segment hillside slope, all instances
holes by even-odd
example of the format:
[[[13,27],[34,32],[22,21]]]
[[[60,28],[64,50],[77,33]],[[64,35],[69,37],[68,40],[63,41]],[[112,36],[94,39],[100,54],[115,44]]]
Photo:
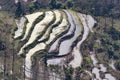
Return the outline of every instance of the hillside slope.
[[[80,13],[70,10],[49,10],[51,11],[35,12],[24,16],[19,19],[14,20],[12,16],[11,15],[7,15],[7,13],[1,12],[0,17],[0,21],[1,25],[0,30],[0,37],[1,35],[0,42],[0,50],[0,67],[1,65],[0,72],[0,79],[15,80],[23,79],[30,80],[55,80],[53,79],[60,80],[80,80],[78,79],[87,80],[91,79],[98,80],[118,80],[120,79],[119,74],[119,61],[119,37],[120,35],[118,22],[120,21],[116,19],[112,25],[112,19],[110,18],[106,18],[105,16],[105,24],[104,22],[104,18],[100,17],[96,17],[95,16],[96,20],[90,15],[88,15]]]

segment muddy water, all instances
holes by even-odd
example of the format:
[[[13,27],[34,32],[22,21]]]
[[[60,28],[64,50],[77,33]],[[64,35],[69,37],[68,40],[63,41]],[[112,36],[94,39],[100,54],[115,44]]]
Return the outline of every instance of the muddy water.
[[[70,52],[71,48],[71,47],[73,43],[81,33],[81,29],[80,26],[81,24],[79,20],[78,21],[78,16],[76,15],[77,14],[71,11],[67,12],[67,11],[65,12],[70,15],[68,15],[68,19],[70,22],[71,24],[72,22],[71,27],[74,27],[73,20],[75,21],[76,29],[74,35],[71,39],[63,41],[60,45],[59,51],[59,55],[69,54],[68,53]],[[72,20],[71,16],[72,14],[73,18]],[[70,33],[72,32],[71,30]],[[69,33],[68,32],[68,34],[69,34]]]
[[[80,20],[79,22],[78,17],[75,12],[69,11],[69,12],[65,10],[66,13],[68,17],[68,19],[71,24],[69,32],[62,37],[64,37],[68,35],[72,34],[72,33],[74,30],[75,28],[74,36],[68,40],[66,40],[62,42],[61,43],[59,49],[59,54],[57,55],[61,56],[59,55],[64,55],[69,53],[71,49],[71,47],[73,43],[81,33],[81,29],[80,24],[81,26]],[[65,60],[65,58],[59,58],[57,59],[52,59],[47,61],[49,65],[50,64],[55,64],[53,63],[57,64],[62,63],[60,62]],[[57,47],[54,45],[57,45],[60,39],[58,39],[53,46],[52,45],[50,51],[51,49],[51,51],[55,49]],[[75,24],[74,22],[75,20]],[[76,28],[75,26],[76,24]],[[79,53],[78,51],[77,53]]]
[[[92,60],[95,67],[93,68],[92,73],[94,73],[96,75],[96,79],[95,80],[97,79],[102,80],[116,80],[114,76],[113,76],[109,73],[106,73],[105,75],[105,79],[101,79],[100,77],[100,73],[99,72],[101,71],[105,73],[106,72],[107,72],[107,68],[102,64],[98,64],[100,68],[99,70],[96,66],[98,61],[96,60],[95,55],[96,54],[91,54],[90,56]]]
[[[111,80],[117,80],[110,74],[105,74],[106,79]]]
[[[75,29],[75,25],[72,17],[70,13],[69,13],[65,10],[64,10],[66,13],[68,17],[68,20],[70,24],[70,28],[67,34],[65,34],[61,37],[56,40],[52,45],[50,48],[49,52],[56,50],[56,49],[58,46],[61,39],[72,34],[75,34],[73,33]],[[65,47],[63,48],[67,50],[68,53],[69,51],[69,50],[66,45],[65,43],[63,47]],[[71,44],[72,43],[68,40],[67,39],[67,44]],[[66,51],[61,49],[60,52],[61,50],[64,55],[64,51]],[[61,54],[60,54],[58,55],[63,55]]]

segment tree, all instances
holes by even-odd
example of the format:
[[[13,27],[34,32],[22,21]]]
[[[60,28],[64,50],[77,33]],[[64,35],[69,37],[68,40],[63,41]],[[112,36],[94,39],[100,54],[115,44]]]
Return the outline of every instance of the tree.
[[[60,2],[55,0],[51,0],[49,1],[50,9],[56,9],[65,8],[65,6]]]
[[[0,50],[5,50],[5,46],[1,40],[0,41]]]
[[[32,13],[35,11],[35,7],[33,3],[32,2],[29,6],[29,12]]]
[[[56,9],[57,4],[56,0],[50,0],[49,4],[51,9]]]
[[[19,16],[23,15],[21,2],[18,2],[17,4],[17,8],[15,12],[15,16],[17,17],[21,17]]]
[[[40,5],[38,1],[34,2],[34,5],[35,9],[39,9],[40,7]]]
[[[114,60],[116,60],[120,59],[120,54],[118,52],[114,52],[114,57],[113,55]]]
[[[67,8],[69,8],[73,7],[73,2],[71,1],[67,1],[66,4]]]
[[[79,67],[77,67],[75,73],[75,80],[82,80],[80,76],[82,72],[82,69]]]
[[[72,77],[74,69],[73,70],[72,66],[71,66],[67,68],[65,67],[64,66],[65,76],[65,80],[72,80]]]
[[[29,12],[32,13],[36,10],[39,10],[40,6],[40,5],[37,1],[35,2],[30,4],[29,7]]]

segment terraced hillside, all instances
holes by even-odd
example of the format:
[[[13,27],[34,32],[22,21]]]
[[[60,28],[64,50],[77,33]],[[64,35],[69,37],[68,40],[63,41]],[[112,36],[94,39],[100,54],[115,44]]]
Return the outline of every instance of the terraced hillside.
[[[41,64],[41,61],[44,61],[45,67],[53,66],[58,65],[58,66],[71,67],[76,68],[81,67],[83,60],[82,54],[84,54],[85,53],[81,53],[80,48],[81,44],[85,41],[90,33],[90,32],[94,33],[94,31],[92,29],[96,22],[92,16],[79,13],[69,10],[51,10],[53,11],[37,12],[27,15],[26,16],[21,18],[20,25],[16,20],[18,28],[17,29],[15,32],[14,37],[15,40],[19,40],[22,44],[17,54],[25,58],[25,66],[24,64],[25,72],[25,76],[26,80],[30,80],[34,75],[35,73],[32,72],[36,66],[34,66],[32,65],[36,63],[34,62],[35,57],[39,58],[38,64],[37,66],[39,67],[38,72],[42,69],[40,65],[39,64]],[[88,70],[84,70],[82,71],[89,75],[89,78],[87,79],[91,79],[98,80],[96,79],[102,80],[99,75],[100,75],[99,71],[98,70],[98,74],[95,69],[97,69],[96,62],[94,62],[94,56],[91,55],[91,60],[93,60],[93,64],[94,66],[93,70],[89,71]],[[54,80],[54,77],[49,76],[52,74],[53,74],[60,77],[62,75],[57,75],[57,73],[51,72],[46,72],[47,70],[45,71],[47,78],[47,80]],[[107,79],[111,80],[115,80],[113,76],[107,73],[104,80],[108,80]],[[44,80],[42,78],[37,76],[38,79],[41,80],[39,79]],[[64,78],[62,79],[59,78],[55,80],[64,80]],[[101,72],[102,70],[102,66],[103,68],[105,67],[101,64]],[[107,76],[110,76],[114,79],[108,79],[110,78]],[[96,76],[95,78],[93,75],[94,73]],[[107,71],[103,71],[104,73]],[[39,75],[39,76],[41,75],[37,74],[35,75]]]
[[[25,16],[25,18],[22,18],[22,22],[25,22],[21,24],[15,32],[15,36],[13,37],[16,39],[20,39],[23,43],[25,40],[25,44],[23,45],[18,53],[18,55],[25,55],[25,66],[27,67],[26,70],[29,69],[31,69],[32,63],[32,57],[37,54],[43,54],[45,50],[48,53],[44,53],[47,55],[47,65],[57,65],[55,64],[62,65],[71,65],[75,68],[76,67],[81,66],[82,58],[80,51],[80,46],[82,42],[86,39],[90,28],[91,30],[94,25],[95,21],[94,20],[90,15],[86,15],[74,12],[75,11],[65,10],[53,10],[55,11],[38,12],[28,15]],[[26,76],[29,77],[30,77],[31,74],[27,72],[26,71]],[[89,22],[93,21],[93,23],[92,24]],[[27,21],[27,22],[25,25],[24,23]]]

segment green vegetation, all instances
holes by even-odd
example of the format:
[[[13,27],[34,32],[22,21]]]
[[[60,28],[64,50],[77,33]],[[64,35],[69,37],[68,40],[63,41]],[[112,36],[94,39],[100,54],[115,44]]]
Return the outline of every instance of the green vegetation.
[[[100,47],[98,43],[95,43],[93,46],[94,49],[99,49]]]
[[[66,8],[75,10],[76,11],[84,13],[88,13],[96,16],[105,16],[110,17],[110,16],[114,18],[118,18],[116,19],[120,18],[120,10],[119,6],[120,4],[119,0],[37,0],[36,2],[28,1],[30,2],[25,2],[20,0],[20,2],[17,2],[19,3],[15,5],[14,1],[12,1],[6,0],[10,2],[8,3],[6,3],[3,8],[3,10],[9,10],[11,12],[16,13],[16,17],[20,17],[21,14],[28,13],[32,13],[33,11],[47,9],[47,10],[50,9],[66,9]],[[3,3],[1,0],[0,3]]]
[[[56,0],[50,0],[49,4],[50,4],[51,7],[49,8],[53,9],[57,7],[57,3]]]
[[[39,10],[40,6],[40,5],[37,1],[33,3],[32,2],[29,6],[29,9],[28,9],[30,13],[32,13],[37,10]]]
[[[91,69],[93,66],[91,58],[88,56],[84,57],[86,56],[83,57],[82,68],[85,69],[91,70]]]
[[[69,68],[64,67],[65,76],[65,80],[73,80],[73,77],[72,77],[74,70],[71,65],[70,67],[67,67]]]
[[[0,19],[3,18],[3,13],[0,12]]]
[[[104,52],[105,50],[109,58],[118,59],[116,57],[119,57],[119,60],[120,58],[119,56],[120,56],[118,53],[120,50],[120,42],[119,44],[120,40],[120,32],[118,31],[113,27],[110,27],[108,28],[103,32],[107,35],[104,35],[103,33],[104,38],[101,38],[101,43],[104,49]],[[117,55],[118,56],[116,56],[116,55]]]
[[[5,45],[1,39],[0,41],[0,51],[3,50],[5,50]]]
[[[113,75],[118,79],[120,79],[120,76],[119,78],[118,74],[120,70],[120,63],[119,65],[120,61],[119,63],[120,57],[120,29],[118,28],[118,24],[120,23],[116,22],[117,20],[118,19],[114,19],[112,23],[112,18],[104,17],[105,18],[101,17],[96,17],[97,23],[97,24],[94,28],[94,33],[89,34],[89,36],[82,46],[81,49],[82,53],[84,53],[83,56],[83,64],[84,62],[83,66],[85,67],[82,68],[86,68],[85,65],[89,64],[87,62],[90,60],[85,58],[87,57],[84,57],[88,55],[89,57],[89,52],[92,52],[90,51],[94,52],[98,61],[98,62],[103,64],[108,68],[108,72],[109,72]],[[114,71],[109,65],[112,60],[116,63],[114,64],[115,68],[119,71]],[[87,67],[88,68],[87,69],[89,70],[93,67],[91,66]],[[104,75],[100,75],[103,77],[104,77]]]
[[[68,0],[67,2],[66,0],[66,6],[68,9],[73,7],[73,1],[72,0]]]
[[[18,2],[17,4],[17,8],[15,14],[16,19],[17,18],[23,15],[23,12],[21,2]]]
[[[120,71],[120,60],[116,62],[115,65],[116,69]]]
[[[49,10],[49,8],[52,9],[70,9],[80,12],[92,14],[96,16],[112,16],[114,18],[120,18],[120,17],[119,13],[120,15],[119,6],[119,2],[118,2],[115,0],[112,1],[108,0],[103,1],[105,0],[100,1],[102,0],[73,0],[75,1],[71,0],[65,0],[67,1],[61,0],[50,0],[49,3],[47,3],[45,4],[50,4],[43,7],[42,8],[46,9],[46,6]],[[38,1],[38,3],[41,5],[39,6],[45,5]]]
[[[63,7],[62,3],[59,2],[55,0],[51,0],[49,1],[50,9],[59,9]]]

